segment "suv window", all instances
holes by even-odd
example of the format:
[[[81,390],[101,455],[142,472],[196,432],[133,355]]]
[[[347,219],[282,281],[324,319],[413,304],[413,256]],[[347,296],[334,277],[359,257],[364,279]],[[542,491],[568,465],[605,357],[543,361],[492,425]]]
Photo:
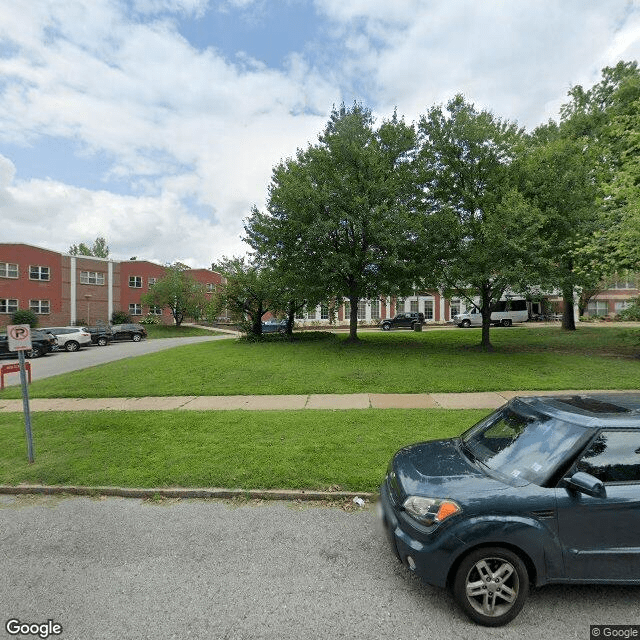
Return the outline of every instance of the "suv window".
[[[618,482],[640,482],[640,431],[636,430],[630,431],[602,431],[595,439],[577,464],[577,470],[588,473],[605,483]]]

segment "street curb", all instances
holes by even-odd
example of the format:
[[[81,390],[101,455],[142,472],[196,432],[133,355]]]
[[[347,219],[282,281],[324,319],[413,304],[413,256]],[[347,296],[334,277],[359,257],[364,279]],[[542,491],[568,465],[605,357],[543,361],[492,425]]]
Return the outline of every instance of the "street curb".
[[[133,488],[102,486],[92,487],[71,485],[67,486],[31,485],[0,485],[0,494],[9,495],[24,495],[28,494],[45,495],[107,496],[131,498],[167,498],[234,499],[238,498],[251,499],[296,501],[315,501],[352,500],[357,497],[369,502],[376,502],[378,493],[362,492],[297,490],[272,490],[244,489],[206,488]]]

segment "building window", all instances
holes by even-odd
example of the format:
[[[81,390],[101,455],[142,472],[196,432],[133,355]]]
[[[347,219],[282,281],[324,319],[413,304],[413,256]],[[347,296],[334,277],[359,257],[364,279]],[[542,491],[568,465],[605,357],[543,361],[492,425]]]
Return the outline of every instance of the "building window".
[[[129,287],[134,288],[142,288],[142,277],[140,276],[129,276]]]
[[[609,312],[608,303],[607,301],[599,301],[597,300],[589,302],[587,308],[587,312],[589,316],[600,316],[600,317],[608,315]]]
[[[357,316],[358,320],[365,320],[366,318],[366,313],[367,301],[365,300],[359,300],[358,305]]]
[[[153,315],[162,315],[162,307],[160,306],[150,306],[149,309],[149,313]]]
[[[405,311],[405,300],[402,298],[398,298],[396,302],[396,313],[401,313]]]
[[[148,287],[150,288],[157,283],[157,278],[153,277],[149,277],[148,280]],[[134,286],[136,285],[131,285],[130,283],[130,286]],[[131,279],[130,277],[130,281],[131,283]]]
[[[615,302],[615,313],[619,313],[632,306],[632,302],[628,300],[624,301]]]
[[[349,300],[344,303],[344,317],[347,321],[348,320],[350,319],[350,315],[351,307]]]
[[[29,300],[29,307],[31,311],[37,314],[50,314],[50,300]]]
[[[80,276],[80,280],[81,284],[96,285],[104,285],[105,281],[104,273],[97,272],[81,271]]]
[[[371,301],[371,319],[374,320],[379,320],[380,318],[380,299],[376,299]]]
[[[11,263],[0,262],[0,277],[9,278],[18,278],[18,265]]]
[[[142,315],[142,308],[140,304],[131,303],[130,305],[129,303],[129,314],[133,316],[138,316]]]
[[[450,314],[451,318],[461,313],[461,300],[458,298],[452,298],[450,301]]]
[[[419,311],[419,300],[410,300],[410,312],[413,313],[418,313]]]
[[[216,285],[213,283],[207,283],[206,286],[206,291],[211,293],[216,291]]]
[[[307,319],[310,320],[315,320],[316,318],[316,309],[314,308],[308,308],[307,311]]]
[[[35,280],[50,281],[50,268],[43,266],[30,266],[29,277],[31,280]]]
[[[425,300],[424,309],[424,316],[425,320],[433,320],[434,318],[434,301],[432,300]]]
[[[328,320],[329,318],[329,309],[328,304],[321,304],[320,309],[320,318],[323,320]]]
[[[18,299],[0,299],[0,313],[12,313],[18,310]]]

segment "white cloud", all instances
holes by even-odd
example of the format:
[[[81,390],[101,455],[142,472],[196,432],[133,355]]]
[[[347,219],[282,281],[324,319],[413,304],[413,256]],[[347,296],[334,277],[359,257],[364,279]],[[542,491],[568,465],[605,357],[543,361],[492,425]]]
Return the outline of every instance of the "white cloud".
[[[242,221],[254,203],[262,207],[274,164],[317,139],[333,104],[353,97],[363,99],[381,116],[389,116],[395,107],[410,120],[460,91],[480,106],[531,127],[557,114],[570,86],[598,82],[602,66],[640,57],[639,1],[613,0],[586,3],[582,0],[482,0],[314,0],[317,11],[326,18],[314,42],[290,52],[283,69],[274,69],[246,54],[225,58],[215,45],[194,47],[178,31],[179,19],[220,15],[210,9],[233,12],[270,11],[265,0],[229,0],[212,3],[202,0],[31,0],[18,11],[14,0],[0,0],[0,143],[37,147],[50,137],[67,141],[75,154],[83,153],[87,160],[106,158],[102,174],[91,181],[114,180],[130,190],[130,196],[83,188],[81,177],[73,185],[29,174],[29,168],[0,155],[0,213],[4,241],[26,241],[60,250],[104,234],[113,252],[126,259],[132,255],[165,262],[179,259],[201,267],[222,255],[243,252]]]

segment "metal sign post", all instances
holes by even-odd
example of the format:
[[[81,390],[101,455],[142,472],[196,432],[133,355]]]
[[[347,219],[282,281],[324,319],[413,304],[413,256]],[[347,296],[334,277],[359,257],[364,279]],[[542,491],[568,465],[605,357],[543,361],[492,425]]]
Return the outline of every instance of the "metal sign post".
[[[20,368],[20,376],[21,382],[27,442],[28,457],[29,463],[34,463],[34,454],[28,391],[27,380],[25,368],[25,351],[32,348],[30,329],[30,325],[7,325],[8,345],[10,351],[18,351],[18,356]]]

